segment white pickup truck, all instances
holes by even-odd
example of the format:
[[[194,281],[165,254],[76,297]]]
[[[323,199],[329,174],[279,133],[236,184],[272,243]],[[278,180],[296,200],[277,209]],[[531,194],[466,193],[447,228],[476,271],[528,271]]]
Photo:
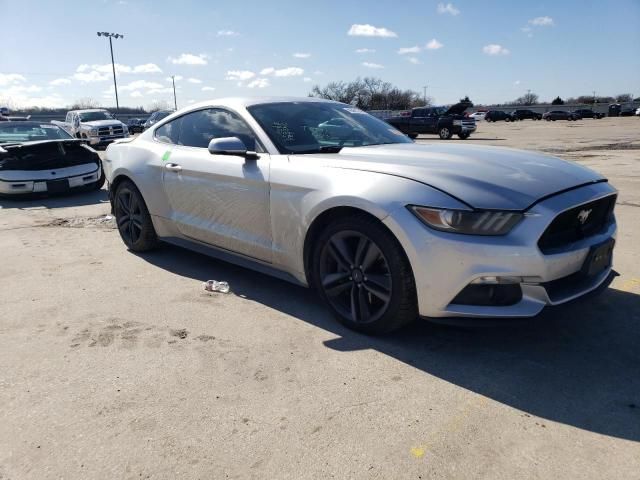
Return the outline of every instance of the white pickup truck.
[[[86,109],[84,110],[74,110],[67,112],[65,122],[55,121],[50,122],[59,126],[77,138],[88,139],[90,146],[102,146],[107,145],[115,140],[129,137],[128,127],[123,123],[112,116],[111,113],[103,109]]]

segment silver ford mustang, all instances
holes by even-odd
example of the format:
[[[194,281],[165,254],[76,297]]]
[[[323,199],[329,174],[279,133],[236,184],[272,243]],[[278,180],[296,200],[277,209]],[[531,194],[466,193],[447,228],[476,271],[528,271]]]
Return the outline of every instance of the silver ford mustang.
[[[616,224],[613,212],[617,191],[595,171],[546,155],[504,148],[444,143],[416,144],[393,127],[349,105],[312,98],[230,98],[200,103],[172,114],[136,138],[109,145],[104,165],[120,235],[129,249],[138,252],[151,249],[160,241],[179,245],[317,289],[339,321],[352,328],[369,333],[383,333],[400,327],[418,317],[527,317],[537,315],[545,306],[564,303],[593,291],[610,281]]]

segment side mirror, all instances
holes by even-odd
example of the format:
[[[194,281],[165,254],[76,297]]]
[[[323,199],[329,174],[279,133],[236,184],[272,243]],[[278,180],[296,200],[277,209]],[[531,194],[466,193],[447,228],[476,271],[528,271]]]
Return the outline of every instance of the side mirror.
[[[248,151],[246,146],[238,137],[225,137],[221,138],[215,138],[211,140],[208,146],[208,150],[211,154],[218,155],[223,155],[242,156],[248,159],[255,159],[259,158],[256,152]]]

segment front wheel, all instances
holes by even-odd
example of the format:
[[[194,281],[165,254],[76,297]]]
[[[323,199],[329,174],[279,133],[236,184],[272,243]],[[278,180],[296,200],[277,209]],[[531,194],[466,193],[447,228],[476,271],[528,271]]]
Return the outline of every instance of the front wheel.
[[[449,128],[447,127],[441,127],[439,130],[439,137],[444,140],[447,140],[451,138],[453,134]]]
[[[312,279],[321,296],[340,322],[349,328],[369,334],[380,334],[395,330],[411,322],[418,316],[416,287],[411,267],[398,241],[377,219],[364,215],[356,215],[337,220],[328,226],[315,243],[313,255]]]
[[[468,138],[469,138],[470,134],[468,133],[459,133],[458,136],[460,139],[465,140]]]
[[[144,252],[152,249],[157,245],[158,241],[149,212],[142,196],[134,184],[130,180],[126,180],[118,185],[114,197],[114,212],[119,233],[123,241],[128,248],[135,252]]]

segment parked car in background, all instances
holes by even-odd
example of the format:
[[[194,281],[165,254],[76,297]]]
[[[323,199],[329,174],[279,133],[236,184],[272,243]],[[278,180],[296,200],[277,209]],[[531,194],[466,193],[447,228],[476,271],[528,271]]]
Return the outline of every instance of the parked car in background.
[[[161,120],[174,112],[176,110],[159,110],[152,113],[143,124],[143,129],[145,130],[149,128]]]
[[[630,116],[634,116],[635,114],[636,109],[635,109],[632,107],[623,107],[620,112],[619,116],[624,117]]]
[[[481,121],[485,119],[486,111],[477,111],[467,116],[470,118],[472,118],[477,121]]]
[[[144,125],[145,121],[144,119],[138,118],[130,118],[127,123],[129,134],[141,133],[144,129],[143,125]]]
[[[464,111],[468,108],[468,103],[459,103],[449,107],[420,107],[412,109],[410,116],[398,116],[385,119],[386,121],[411,138],[415,138],[420,134],[435,134],[439,135],[441,139],[450,139],[455,133],[461,139],[467,139],[476,129],[476,123],[474,119],[463,115]]]
[[[485,121],[490,122],[503,121],[507,121],[507,122],[511,121],[511,116],[508,114],[502,111],[498,110],[489,110],[485,115]]]
[[[571,121],[575,120],[579,120],[581,118],[577,113],[572,112],[557,110],[555,111],[545,112],[542,118],[548,121],[565,120]]]
[[[111,144],[106,151],[105,167],[114,215],[122,241],[133,253],[151,250],[162,240],[315,288],[339,321],[351,328],[371,334],[384,333],[401,327],[418,317],[532,317],[548,305],[559,305],[598,290],[612,280],[611,260],[617,227],[613,212],[617,191],[599,174],[583,166],[540,153],[449,142],[416,144],[390,125],[350,105],[316,98],[262,98],[215,99],[183,109],[134,139]],[[321,125],[341,117],[351,132],[335,140],[326,140]]]
[[[595,112],[591,109],[578,109],[573,111],[573,113],[577,115],[581,118],[587,118],[600,119],[604,117],[604,113],[601,113]]]
[[[542,114],[526,109],[519,109],[511,113],[511,120],[523,120],[527,119],[536,120],[542,120]]]
[[[74,137],[87,140],[90,145],[95,146],[105,146],[118,139],[127,138],[129,135],[128,127],[122,122],[114,118],[111,113],[104,109],[87,109],[83,110],[74,110],[67,112],[64,122],[52,121],[52,123],[64,129]]]
[[[640,107],[638,107],[635,112],[636,117],[637,116],[640,116]]]
[[[0,195],[9,195],[39,193],[58,193],[84,189],[100,189],[105,181],[101,161],[96,151],[86,145],[84,141],[74,138],[62,128],[53,124],[27,121],[15,122],[0,122]]]

